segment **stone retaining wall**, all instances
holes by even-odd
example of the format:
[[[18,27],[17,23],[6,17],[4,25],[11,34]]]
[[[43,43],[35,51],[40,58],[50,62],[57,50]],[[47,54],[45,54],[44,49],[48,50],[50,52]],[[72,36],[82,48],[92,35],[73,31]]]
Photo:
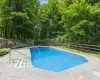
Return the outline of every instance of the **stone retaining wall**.
[[[8,46],[8,42],[7,41],[9,40],[2,38],[0,38],[0,48],[7,48]]]

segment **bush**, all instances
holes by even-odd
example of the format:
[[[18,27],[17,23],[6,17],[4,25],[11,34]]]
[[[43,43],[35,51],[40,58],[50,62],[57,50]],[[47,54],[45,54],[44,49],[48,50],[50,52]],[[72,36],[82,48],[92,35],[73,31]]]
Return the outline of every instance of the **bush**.
[[[14,45],[13,44],[12,40],[8,40],[8,46],[9,48],[13,48]]]
[[[0,49],[0,56],[2,56],[8,54],[10,52],[10,48],[3,48],[5,49]]]

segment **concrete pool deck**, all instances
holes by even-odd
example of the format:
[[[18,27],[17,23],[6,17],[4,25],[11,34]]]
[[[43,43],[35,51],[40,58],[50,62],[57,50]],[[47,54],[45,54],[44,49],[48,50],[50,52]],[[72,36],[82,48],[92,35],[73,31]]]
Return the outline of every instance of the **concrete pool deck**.
[[[58,73],[45,70],[33,67],[31,65],[28,67],[22,67],[24,66],[17,68],[15,67],[16,63],[13,63],[9,64],[9,53],[8,55],[1,57],[0,58],[0,80],[100,80],[100,59],[96,58],[96,57],[84,54],[77,54],[82,56],[83,56],[87,59],[88,59],[89,62],[86,63],[72,68],[65,70],[61,72],[58,72]],[[14,49],[11,51],[12,56],[11,54],[11,58],[14,59],[22,59],[23,63],[25,58],[26,59],[28,57],[30,57],[30,52],[29,47],[26,48]],[[16,50],[24,54],[26,55],[22,55],[17,52],[16,51]],[[78,53],[74,53],[76,54]],[[19,65],[21,65],[20,63]]]

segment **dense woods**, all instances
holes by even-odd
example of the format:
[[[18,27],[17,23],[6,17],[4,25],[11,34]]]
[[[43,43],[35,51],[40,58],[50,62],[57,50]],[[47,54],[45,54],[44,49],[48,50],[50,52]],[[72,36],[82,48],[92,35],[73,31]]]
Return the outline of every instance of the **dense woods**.
[[[38,18],[37,12],[38,14],[39,2],[38,0],[0,0],[0,36],[2,37],[14,39],[23,40],[28,39],[32,39],[34,36],[35,24],[36,26]]]
[[[23,41],[27,39],[40,40],[48,41],[48,40],[56,42],[76,43],[81,44],[100,44],[100,0],[48,0],[48,3],[40,4],[40,1],[38,0],[0,0],[0,36],[3,37],[10,39],[14,39],[21,40]]]

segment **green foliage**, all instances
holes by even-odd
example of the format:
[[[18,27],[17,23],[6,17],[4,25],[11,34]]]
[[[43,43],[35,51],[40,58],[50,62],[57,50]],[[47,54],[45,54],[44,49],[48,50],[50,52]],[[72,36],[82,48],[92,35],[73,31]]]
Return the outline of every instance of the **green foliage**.
[[[53,40],[59,42],[79,43],[84,44],[100,44],[100,4],[100,0],[48,0],[48,3],[45,3],[40,5],[39,0],[0,0],[0,36],[2,37],[20,40],[24,41],[27,39],[41,40],[45,41],[46,40],[48,39],[52,41]]]
[[[8,54],[10,52],[10,48],[3,48],[5,49],[0,49],[0,56],[2,56]]]
[[[52,39],[58,36],[59,35],[63,35],[64,28],[62,26],[61,19],[61,15],[58,9],[58,4],[59,4],[58,0],[49,0],[47,4],[43,4],[40,6],[39,15],[39,19],[40,23],[39,21],[40,31],[40,39],[44,40],[43,39],[45,40],[47,38]]]
[[[35,27],[37,24],[37,15],[39,4],[39,0],[30,0],[32,1],[26,0],[2,0],[2,1],[0,0],[0,5],[1,3],[0,8],[0,36],[2,37],[14,39],[21,40],[25,41],[25,39],[33,39],[35,32]]]
[[[68,5],[67,5],[68,3],[62,2],[59,7],[60,12],[62,15],[62,20],[61,22],[65,24],[63,25],[65,28],[66,32],[69,37],[67,38],[70,38],[70,42],[74,43],[78,43],[93,44],[99,44],[100,38],[97,36],[100,35],[100,33],[98,33],[100,30],[99,21],[100,21],[99,17],[100,19],[99,15],[100,17],[99,9],[100,9],[98,5],[99,3],[100,2],[96,3],[93,7],[91,4],[87,3],[87,1],[83,0],[82,1],[76,0],[74,2]],[[67,6],[67,10],[66,8],[66,4]]]
[[[7,42],[9,48],[13,48],[13,44],[12,40],[8,40],[8,44]]]

